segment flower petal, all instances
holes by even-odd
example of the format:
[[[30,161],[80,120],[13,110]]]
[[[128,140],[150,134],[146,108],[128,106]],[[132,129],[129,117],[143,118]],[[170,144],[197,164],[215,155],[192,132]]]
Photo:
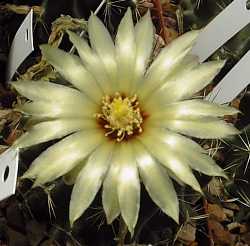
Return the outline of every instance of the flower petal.
[[[174,132],[168,130],[163,128],[156,128],[152,126],[151,125],[151,129],[147,129],[147,130],[146,134],[153,135],[153,136],[158,138],[160,142],[164,143],[165,144],[174,151],[176,150],[182,152],[187,152],[191,153],[194,152],[202,153],[206,153],[208,152],[199,145],[199,144],[189,138],[186,137]]]
[[[165,128],[178,132],[182,134],[198,138],[212,139],[213,138],[223,138],[232,135],[238,134],[241,132],[240,131],[236,129],[233,125],[213,117],[205,117],[195,120],[173,120],[166,118],[162,118],[154,121],[154,126],[158,127]]]
[[[125,93],[127,93],[131,92],[132,81],[134,76],[134,71],[136,52],[136,43],[134,29],[134,25],[133,23],[131,10],[129,7],[128,9],[121,21],[118,30],[116,37],[116,50],[118,69],[118,75],[119,73],[118,79],[119,91],[121,91]]]
[[[209,155],[208,157],[208,152],[201,147],[200,145],[188,138],[178,134],[172,132],[165,129],[156,128],[150,130],[150,134],[154,136],[161,145],[165,145],[165,148],[170,148],[178,154],[176,155],[181,155],[187,158],[189,166],[197,171],[201,172],[207,175],[215,176],[219,176],[226,177],[225,173],[223,171],[214,161]]]
[[[200,186],[188,165],[188,161],[184,156],[177,153],[172,149],[170,147],[166,149],[166,145],[161,145],[159,139],[148,132],[144,132],[143,136],[139,138],[141,142],[145,145],[147,149],[159,162],[165,166],[175,175],[183,182],[189,185],[195,190],[199,192],[201,192],[201,190]]]
[[[116,81],[117,80],[113,81],[111,77],[107,74],[106,68],[104,64],[98,55],[91,49],[86,41],[82,38],[76,34],[70,31],[67,31],[70,40],[74,45],[76,48],[83,63],[88,70],[95,78],[99,85],[106,94],[109,94],[113,92],[112,90],[115,85]],[[110,69],[110,73],[112,72]]]
[[[103,94],[95,79],[84,67],[79,58],[52,46],[48,45],[43,45],[39,48],[41,48],[43,55],[49,63],[55,67],[55,68],[63,77],[77,88],[82,91],[94,101],[98,103]]]
[[[101,186],[105,175],[109,167],[113,149],[114,145],[109,142],[105,142],[102,146],[98,147],[90,156],[86,164],[82,169],[79,174],[77,178],[71,195],[70,206],[70,214],[69,212],[71,226],[84,212],[89,206],[93,200]]]
[[[103,183],[102,201],[104,210],[106,215],[108,225],[109,224],[111,224],[116,217],[120,214],[120,208],[118,198],[117,188],[117,184],[119,172],[119,162],[116,161],[119,156],[119,148],[117,145],[116,147],[113,154],[110,167],[106,176]]]
[[[51,119],[41,117],[31,116],[33,117],[28,117],[26,122],[25,123],[25,128],[28,129],[29,129],[35,125],[40,123],[43,122],[48,121]]]
[[[134,229],[137,222],[139,212],[140,204],[140,183],[138,175],[137,167],[136,162],[131,145],[124,142],[121,146],[121,150],[119,158],[117,161],[120,165],[119,170],[118,183],[118,187],[117,185],[119,203],[121,211],[121,214],[124,220],[127,225],[131,235],[133,235]]]
[[[140,20],[136,25],[135,28],[136,49],[136,53],[135,66],[134,71],[135,69],[135,76],[134,80],[136,84],[138,81],[144,74],[146,70],[146,68],[149,62],[149,59],[151,55],[153,47],[154,37],[154,29],[149,10]]]
[[[112,79],[112,80],[116,80],[117,74],[117,68],[116,59],[115,48],[114,43],[108,31],[100,19],[93,14],[92,13],[88,21],[88,30],[90,41],[92,47],[96,52],[99,56],[99,59],[101,59],[105,67],[107,72]]]
[[[143,80],[141,84],[138,88],[137,94],[140,96],[140,100],[144,103],[148,102],[148,101],[153,95],[159,91],[157,90],[163,87],[166,87],[168,83],[169,83],[183,77],[184,76],[189,73],[189,71],[200,64],[198,56],[187,54],[180,62],[176,64],[172,71],[166,78],[162,80],[158,80],[154,83],[150,84],[144,81]],[[158,107],[159,103],[158,103],[156,107]],[[155,98],[153,97],[152,97],[153,100]],[[143,86],[141,85],[146,84]]]
[[[194,100],[187,100],[170,104],[168,104],[159,107],[158,112],[154,111],[154,112],[151,117],[155,119],[158,119],[167,118],[172,120],[177,119],[189,120],[196,119],[209,116],[214,117],[222,117],[225,115],[232,115],[240,112],[236,109],[235,108],[217,104],[208,102],[208,101],[196,99],[192,99]]]
[[[225,64],[225,61],[210,61],[212,62],[207,62],[197,66],[197,67],[184,74],[182,73],[178,76],[164,85],[159,89],[150,97],[145,106],[150,108],[150,104],[154,104],[163,105],[169,103],[175,102],[180,100],[189,98],[201,90],[209,84]]]
[[[58,119],[60,120],[55,120],[43,122],[40,123],[35,125],[29,130],[25,133],[19,138],[15,141],[14,146],[18,148],[24,148],[41,143],[49,141],[55,139],[61,138],[71,133],[82,130],[87,129],[96,128],[96,127],[94,119]]]
[[[134,144],[134,150],[136,158],[137,163],[139,168],[139,172],[143,182],[149,194],[152,199],[166,214],[172,218],[178,223],[179,217],[179,205],[175,189],[166,171],[160,164],[155,161],[152,157],[140,143]]]
[[[37,158],[33,162],[31,166],[28,170],[23,177],[26,178],[37,178],[36,181],[35,186],[50,182],[61,176],[62,176],[71,170],[91,152],[101,143],[103,139],[103,135],[99,131],[95,130],[88,130],[75,133],[65,138],[59,142],[53,145],[46,150]]]
[[[175,72],[176,68],[180,67],[180,63],[182,63],[184,59],[191,49],[193,44],[199,33],[199,31],[191,31],[181,36],[172,42],[161,51],[150,67],[147,73],[145,81],[141,84],[139,90],[142,96],[143,97],[149,94],[166,80],[166,78]]]
[[[226,178],[228,177],[226,175],[222,168],[220,168],[210,156],[203,154],[198,153],[193,152],[195,153],[186,153],[186,155],[189,160],[189,166],[197,171],[205,174],[211,176],[220,176]]]
[[[79,163],[71,170],[63,176],[63,180],[66,185],[71,185],[75,184],[76,179],[83,167],[85,166],[88,159],[89,158],[85,158],[84,160]]]
[[[72,98],[74,98],[74,103],[79,103],[80,105],[86,103],[86,98],[84,94],[74,89],[61,85],[44,81],[19,81],[17,82],[12,82],[11,85],[22,95],[27,98],[31,100],[38,101],[53,102],[51,103],[59,102],[63,104],[69,104],[69,102],[72,102]]]
[[[79,118],[88,117],[93,118],[93,116],[98,110],[98,105],[91,102],[87,99],[86,98],[82,98],[82,100],[81,104],[77,102],[75,102],[75,100],[68,101],[68,105],[66,101],[61,103],[39,101],[31,102],[24,103],[23,105],[19,105],[14,109],[28,115],[39,117],[48,118]],[[82,102],[85,101],[84,103]]]

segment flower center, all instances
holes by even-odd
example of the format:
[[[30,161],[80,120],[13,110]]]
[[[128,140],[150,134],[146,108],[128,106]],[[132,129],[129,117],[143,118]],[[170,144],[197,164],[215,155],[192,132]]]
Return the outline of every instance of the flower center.
[[[110,136],[114,138],[119,142],[129,136],[133,135],[133,134],[142,132],[142,128],[141,125],[143,121],[143,118],[139,107],[139,103],[136,94],[132,97],[126,97],[117,92],[114,96],[107,95],[102,98],[102,102],[101,113],[96,114],[95,116],[98,120],[104,127],[107,131],[105,136]]]

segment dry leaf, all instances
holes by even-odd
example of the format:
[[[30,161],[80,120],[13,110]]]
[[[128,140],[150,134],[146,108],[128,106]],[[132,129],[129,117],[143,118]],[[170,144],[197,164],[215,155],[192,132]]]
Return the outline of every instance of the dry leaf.
[[[223,208],[216,204],[208,204],[208,211],[207,211],[209,214],[209,218],[220,222],[227,221],[228,221],[227,215],[225,213],[223,209]]]
[[[193,223],[185,223],[180,229],[178,233],[178,239],[183,242],[187,245],[189,245],[195,241],[196,235],[196,225]]]
[[[211,231],[213,237],[213,241],[214,241],[216,245],[225,246],[233,246],[236,236],[232,234],[227,230],[218,222],[214,220],[209,220],[208,223],[209,223],[209,227]]]

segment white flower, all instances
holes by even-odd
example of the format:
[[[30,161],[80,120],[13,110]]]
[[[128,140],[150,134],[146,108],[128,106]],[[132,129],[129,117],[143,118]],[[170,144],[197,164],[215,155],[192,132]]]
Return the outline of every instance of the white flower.
[[[238,113],[236,109],[218,105],[191,97],[209,83],[224,65],[224,61],[216,61],[199,64],[197,58],[188,54],[199,32],[195,31],[184,34],[161,51],[157,58],[149,65],[153,45],[154,33],[150,15],[146,15],[134,26],[129,8],[118,28],[115,44],[102,22],[93,14],[88,21],[88,31],[91,45],[73,33],[68,32],[70,39],[77,49],[80,57],[71,55],[59,49],[44,44],[41,48],[44,56],[64,78],[70,82],[74,88],[45,81],[19,81],[12,84],[16,90],[31,101],[21,106],[19,110],[39,121],[14,144],[21,149],[54,139],[64,138],[47,149],[34,161],[23,177],[35,179],[35,185],[40,185],[54,180],[64,175],[74,183],[70,204],[70,220],[71,224],[79,218],[90,205],[101,186],[103,187],[102,200],[108,223],[112,222],[120,213],[132,234],[137,221],[140,204],[140,180],[143,182],[153,201],[168,215],[178,222],[179,211],[178,201],[174,187],[170,178],[189,185],[196,191],[201,191],[199,184],[193,174],[191,168],[208,175],[225,176],[224,172],[205,152],[198,144],[185,136],[201,138],[222,138],[239,132],[233,126],[224,122],[222,116]]]

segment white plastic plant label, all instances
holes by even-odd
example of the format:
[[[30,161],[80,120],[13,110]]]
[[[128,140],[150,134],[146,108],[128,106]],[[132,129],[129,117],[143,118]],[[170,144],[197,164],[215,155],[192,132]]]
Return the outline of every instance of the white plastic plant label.
[[[31,8],[31,10],[24,20],[17,32],[12,43],[9,55],[7,74],[7,79],[8,83],[10,81],[17,70],[19,66],[20,66],[27,56],[29,56],[34,49],[33,40],[33,11]]]
[[[18,68],[28,55],[34,50],[33,41],[33,10],[31,10],[24,20],[22,24],[18,30],[12,43],[10,51],[7,72],[7,81],[9,82],[12,78]],[[14,194],[15,193],[17,177],[18,167],[18,150],[11,148],[0,155],[0,201]]]
[[[17,149],[10,148],[0,155],[0,201],[14,194],[15,193],[17,177],[18,167],[18,161],[19,157]]]
[[[229,5],[218,15],[206,26],[199,36],[196,43],[193,48],[191,52],[199,56],[201,62],[203,62],[219,48],[231,38],[248,24],[250,23],[250,10],[247,9],[247,0],[235,0]]]
[[[250,82],[250,69],[249,71],[250,63],[250,52],[247,52],[244,56],[233,68],[220,82],[206,98],[208,100],[221,104],[229,103],[230,102],[240,94],[247,86]]]
[[[247,0],[235,0],[206,26],[198,38],[197,41],[192,50],[192,53],[198,55],[202,63],[204,61],[226,42],[248,24],[250,23],[250,10],[247,9]],[[250,62],[250,50],[234,67],[220,82],[206,98],[207,100],[211,100],[214,102],[222,104],[230,102],[242,91],[245,89],[250,82],[250,72],[249,68]]]

